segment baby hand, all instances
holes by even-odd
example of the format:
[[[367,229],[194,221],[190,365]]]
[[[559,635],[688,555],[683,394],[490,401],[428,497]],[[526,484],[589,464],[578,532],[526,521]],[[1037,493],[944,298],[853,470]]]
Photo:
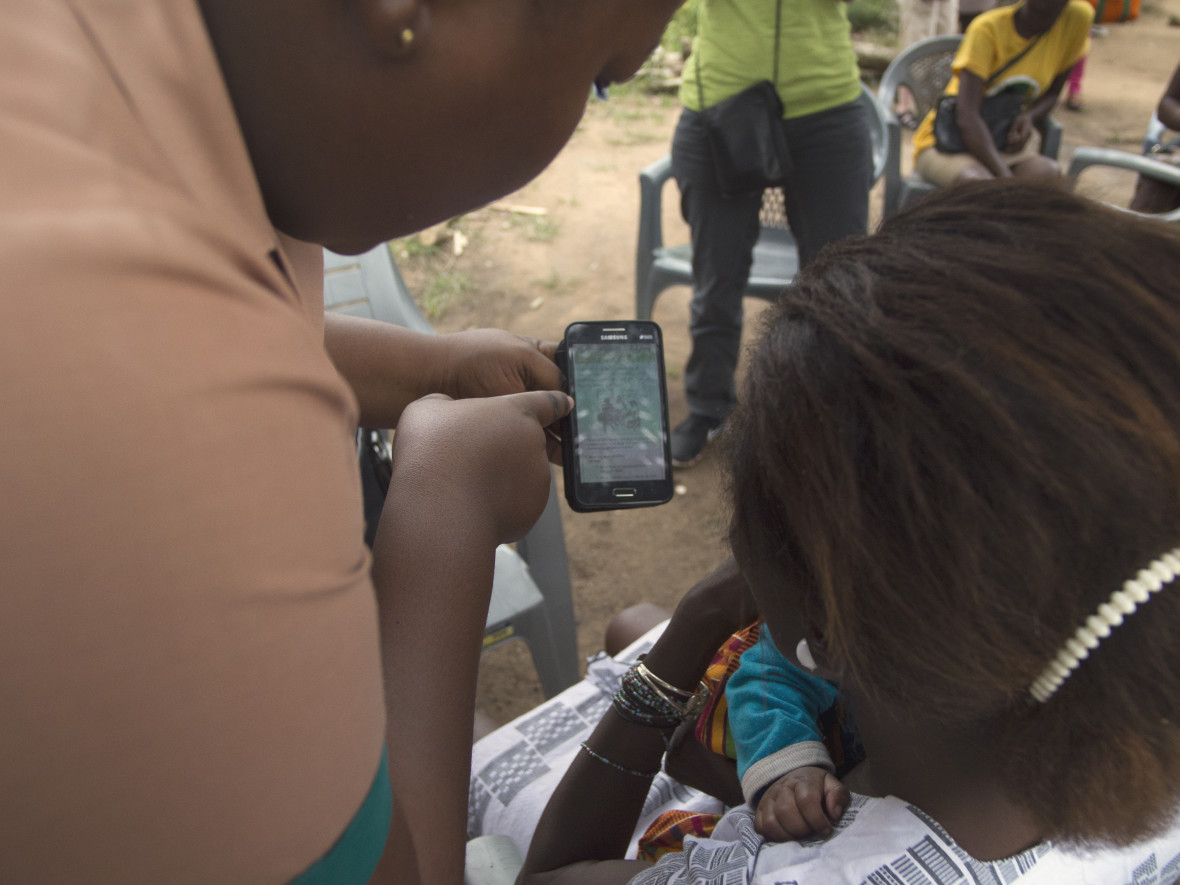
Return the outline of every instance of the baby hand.
[[[832,824],[841,817],[851,798],[849,791],[833,774],[820,767],[805,766],[789,772],[778,779],[765,791],[758,804],[755,816],[755,830],[769,841],[779,842],[805,838],[814,835],[825,837],[832,833]]]

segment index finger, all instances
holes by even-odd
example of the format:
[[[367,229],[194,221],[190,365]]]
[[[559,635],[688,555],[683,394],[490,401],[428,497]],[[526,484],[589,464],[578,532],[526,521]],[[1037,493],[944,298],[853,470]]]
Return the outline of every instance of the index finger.
[[[573,406],[573,399],[563,392],[550,390],[542,390],[519,393],[510,395],[518,400],[524,411],[536,418],[542,427],[546,427],[558,421],[570,412]]]

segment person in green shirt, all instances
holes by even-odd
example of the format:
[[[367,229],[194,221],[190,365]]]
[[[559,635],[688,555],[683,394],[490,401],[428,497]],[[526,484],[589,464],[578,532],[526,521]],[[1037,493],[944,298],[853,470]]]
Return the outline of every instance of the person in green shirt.
[[[773,78],[784,108],[783,125],[794,169],[784,189],[787,217],[799,249],[800,266],[805,265],[829,242],[866,230],[872,173],[870,132],[858,99],[861,88],[845,5],[839,0],[701,0],[697,30],[680,92],[684,108],[672,141],[672,170],[681,191],[681,212],[691,227],[694,283],[690,327],[693,348],[684,374],[689,417],[674,429],[671,445],[673,462],[679,466],[693,464],[736,403],[734,375],[740,347],[742,299],[759,230],[760,191],[725,198],[718,187],[699,112],[762,80]]]

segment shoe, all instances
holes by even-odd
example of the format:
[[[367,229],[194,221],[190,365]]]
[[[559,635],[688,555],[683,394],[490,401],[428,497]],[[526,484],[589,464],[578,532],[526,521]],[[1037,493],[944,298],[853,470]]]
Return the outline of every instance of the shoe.
[[[687,467],[696,463],[700,458],[707,443],[721,431],[722,420],[698,415],[691,415],[673,430],[670,443],[672,464],[677,467]]]
[[[1067,98],[1064,104],[1066,109],[1077,112],[1084,110],[1084,103],[1080,95],[1076,94],[1070,94]]]

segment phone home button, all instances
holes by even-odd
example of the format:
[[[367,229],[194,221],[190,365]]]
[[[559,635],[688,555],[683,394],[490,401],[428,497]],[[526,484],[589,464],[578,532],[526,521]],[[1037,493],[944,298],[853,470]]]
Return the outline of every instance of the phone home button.
[[[612,489],[612,493],[615,498],[632,498],[636,496],[637,490],[633,488],[617,488]]]

